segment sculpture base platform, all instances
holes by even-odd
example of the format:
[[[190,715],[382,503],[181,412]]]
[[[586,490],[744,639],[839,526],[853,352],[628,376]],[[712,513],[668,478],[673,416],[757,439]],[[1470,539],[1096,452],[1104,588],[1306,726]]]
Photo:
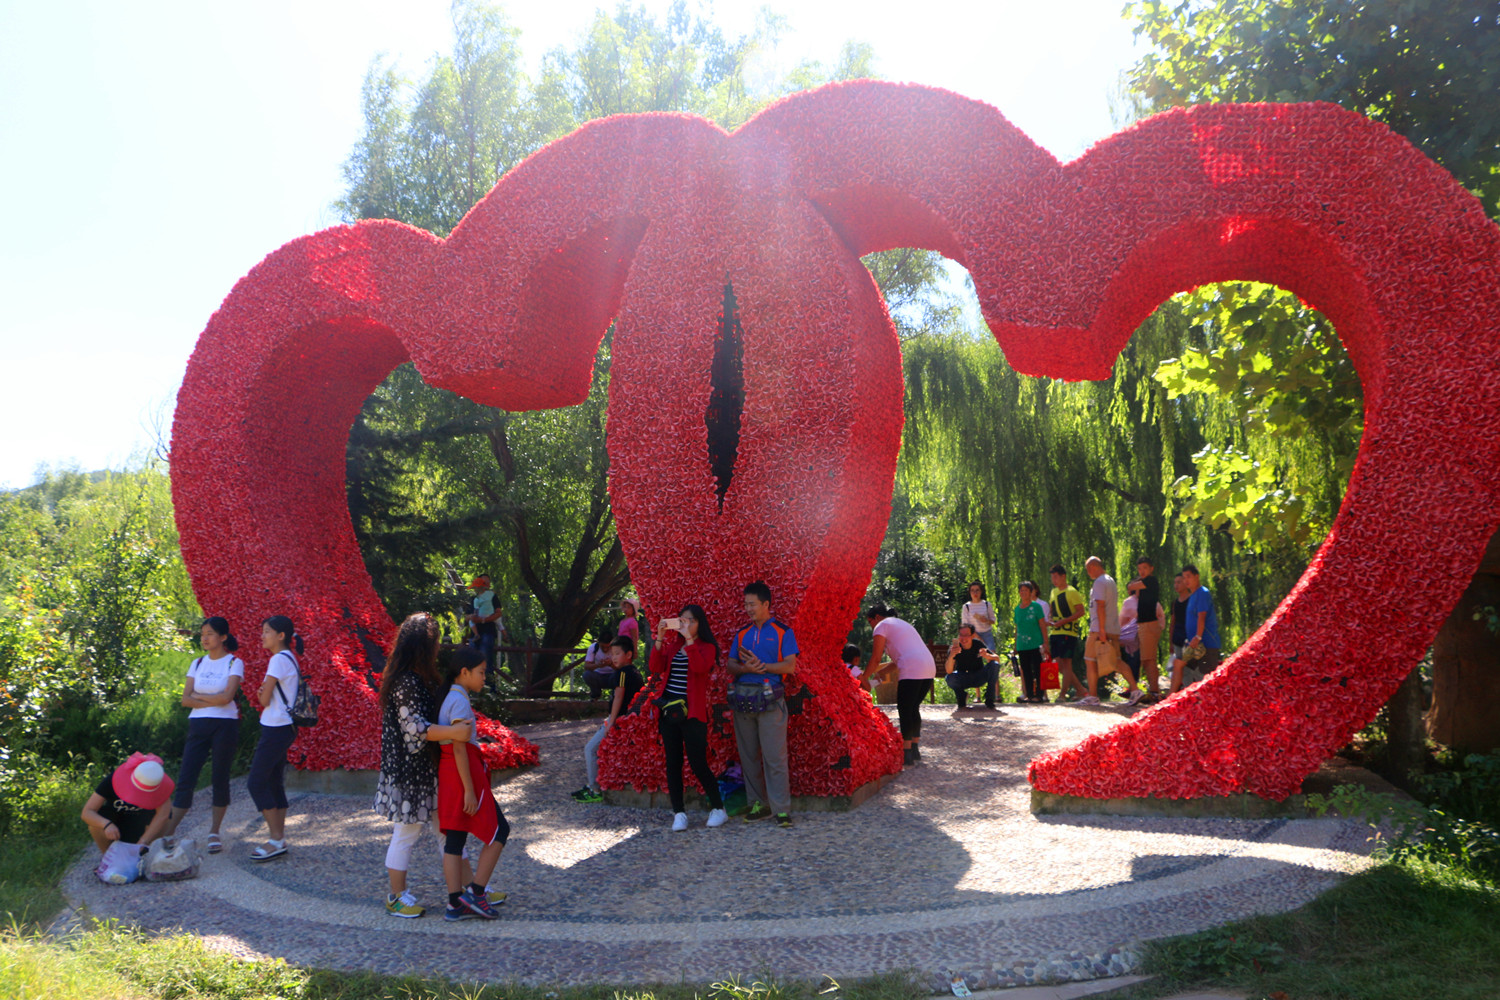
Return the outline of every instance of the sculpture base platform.
[[[1408,798],[1407,794],[1376,774],[1341,757],[1331,757],[1304,781],[1301,791],[1280,802],[1253,795],[1216,796],[1192,799],[1128,798],[1097,799],[1051,793],[1032,788],[1030,811],[1035,815],[1106,815],[1140,817],[1268,819],[1279,818],[1307,818],[1315,815],[1304,802],[1308,794],[1329,794],[1339,785],[1356,784],[1372,792]]]
[[[847,796],[793,796],[791,810],[793,814],[813,812],[847,812],[867,802],[898,775],[885,775],[860,786]],[[605,804],[632,808],[661,809],[670,808],[671,803],[667,792],[645,792],[628,786],[617,790],[603,790]],[[686,790],[684,798],[687,809],[707,811],[710,807],[702,794],[694,790]]]

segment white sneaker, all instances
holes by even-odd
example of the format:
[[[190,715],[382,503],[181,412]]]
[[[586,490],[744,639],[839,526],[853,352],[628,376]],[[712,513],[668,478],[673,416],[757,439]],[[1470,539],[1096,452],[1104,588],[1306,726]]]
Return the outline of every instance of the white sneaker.
[[[1145,692],[1140,689],[1133,689],[1127,699],[1126,706],[1134,706],[1145,696]]]
[[[1096,706],[1101,704],[1100,700],[1098,697],[1090,695],[1079,699],[1076,704],[1084,706]]]
[[[708,828],[715,828],[727,823],[727,812],[723,809],[715,809],[710,812],[706,825]]]
[[[672,832],[684,832],[688,827],[688,819],[685,813],[680,812],[675,814],[674,820],[672,826]]]

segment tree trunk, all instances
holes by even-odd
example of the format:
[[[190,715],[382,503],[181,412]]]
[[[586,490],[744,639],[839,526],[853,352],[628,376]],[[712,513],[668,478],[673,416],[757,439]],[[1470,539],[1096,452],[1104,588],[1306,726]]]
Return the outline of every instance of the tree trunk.
[[[1428,732],[1434,740],[1461,752],[1490,752],[1500,747],[1500,637],[1489,631],[1486,620],[1474,621],[1475,611],[1486,606],[1500,607],[1500,533],[1491,539],[1478,571],[1440,631],[1433,648],[1434,678],[1433,703],[1426,719]]]
[[[1422,681],[1420,668],[1414,667],[1387,703],[1388,732],[1387,743],[1391,776],[1395,783],[1403,787],[1409,787],[1411,773],[1421,771],[1425,765],[1426,747],[1422,700]]]

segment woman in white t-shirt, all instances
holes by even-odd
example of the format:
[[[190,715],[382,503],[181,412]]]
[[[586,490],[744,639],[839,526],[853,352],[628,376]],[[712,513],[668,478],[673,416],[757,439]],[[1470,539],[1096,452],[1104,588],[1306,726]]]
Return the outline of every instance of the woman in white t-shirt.
[[[884,655],[889,657],[898,669],[897,700],[899,725],[903,742],[905,764],[910,765],[920,760],[919,745],[921,723],[920,708],[922,699],[931,692],[936,674],[936,662],[930,649],[912,625],[893,616],[891,611],[883,605],[877,605],[866,611],[866,619],[874,627],[871,659],[872,671]]]
[[[968,586],[970,600],[963,605],[960,624],[972,626],[977,637],[989,652],[995,652],[996,646],[993,627],[996,620],[994,608],[987,599],[985,588],[981,582],[975,581]]]
[[[222,850],[220,828],[230,800],[231,769],[239,743],[239,711],[235,699],[243,682],[244,662],[234,655],[239,645],[224,617],[215,616],[205,619],[200,629],[200,643],[205,655],[195,659],[188,668],[181,705],[190,708],[188,733],[169,820],[163,832],[163,836],[172,836],[191,807],[195,789],[203,765],[212,755],[212,819],[207,841],[207,853],[216,854]]]
[[[265,620],[262,630],[262,645],[271,655],[257,698],[261,710],[259,738],[253,756],[247,783],[252,799],[267,823],[268,841],[250,853],[253,861],[265,861],[287,854],[284,832],[287,805],[284,776],[288,752],[297,732],[289,711],[297,696],[300,677],[298,657],[305,647],[290,618],[277,614]]]

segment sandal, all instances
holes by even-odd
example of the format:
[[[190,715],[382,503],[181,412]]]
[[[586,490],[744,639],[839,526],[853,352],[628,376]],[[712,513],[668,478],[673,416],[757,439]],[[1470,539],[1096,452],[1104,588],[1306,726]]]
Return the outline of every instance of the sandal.
[[[206,847],[207,853],[211,855],[221,853],[223,849],[222,841],[219,834],[215,833],[211,833],[207,835]]]
[[[268,840],[264,845],[253,850],[250,855],[252,861],[262,862],[287,854],[287,847],[284,840],[280,842]]]

